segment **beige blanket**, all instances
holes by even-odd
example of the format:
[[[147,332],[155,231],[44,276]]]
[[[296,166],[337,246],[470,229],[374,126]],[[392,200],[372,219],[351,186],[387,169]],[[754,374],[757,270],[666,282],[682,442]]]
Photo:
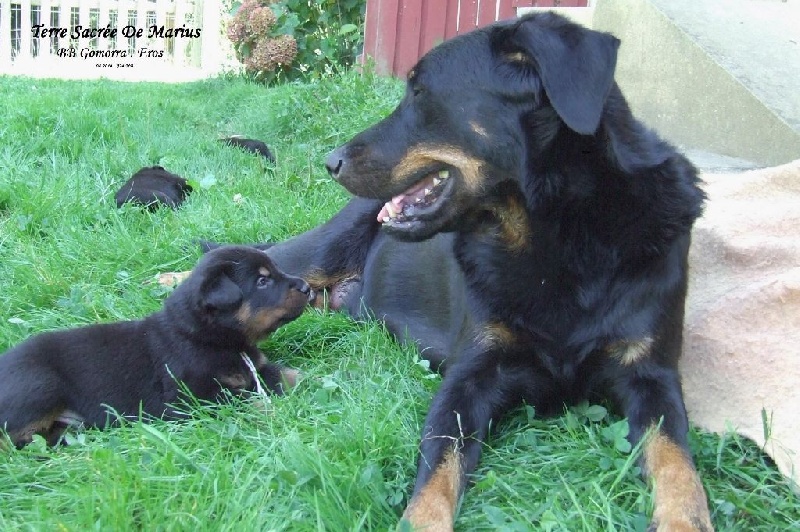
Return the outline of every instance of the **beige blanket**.
[[[736,174],[707,174],[703,176],[709,199],[703,217],[696,223],[690,257],[690,285],[686,318],[684,355],[681,366],[686,403],[692,424],[717,432],[733,430],[757,442],[774,459],[782,473],[800,483],[800,163],[799,159],[786,165]]]

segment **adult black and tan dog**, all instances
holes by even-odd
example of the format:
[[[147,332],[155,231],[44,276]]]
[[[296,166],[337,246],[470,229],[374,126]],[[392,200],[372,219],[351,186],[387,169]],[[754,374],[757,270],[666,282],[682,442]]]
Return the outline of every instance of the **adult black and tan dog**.
[[[103,427],[115,419],[108,408],[125,417],[136,417],[141,414],[169,418],[181,417],[173,405],[180,400],[183,386],[201,400],[219,400],[225,388],[233,393],[260,388],[254,372],[273,393],[281,394],[284,381],[291,385],[298,374],[268,361],[256,346],[256,342],[303,312],[313,294],[305,280],[283,274],[263,252],[244,246],[228,246],[205,255],[189,277],[166,299],[163,309],[141,320],[89,326],[77,329],[44,333],[33,337],[0,356],[0,430],[4,429],[16,446],[24,446],[37,433],[43,435],[51,445],[58,442],[67,423],[78,420],[89,426]]]
[[[588,398],[609,398],[629,420],[631,442],[643,441],[643,469],[655,485],[653,528],[660,530],[708,530],[712,528],[705,494],[687,447],[688,425],[678,370],[691,228],[705,201],[692,164],[634,118],[613,78],[619,41],[610,35],[583,28],[549,13],[491,25],[448,41],[428,52],[409,73],[405,98],[389,116],[331,153],[326,163],[332,177],[357,196],[326,224],[267,250],[281,268],[307,279],[313,288],[327,291],[331,304],[355,315],[369,314],[385,321],[394,335],[416,343],[423,355],[444,369],[444,378],[424,423],[416,486],[404,517],[421,530],[450,530],[467,475],[474,470],[491,423],[524,402],[543,412],[559,413],[564,405]]]

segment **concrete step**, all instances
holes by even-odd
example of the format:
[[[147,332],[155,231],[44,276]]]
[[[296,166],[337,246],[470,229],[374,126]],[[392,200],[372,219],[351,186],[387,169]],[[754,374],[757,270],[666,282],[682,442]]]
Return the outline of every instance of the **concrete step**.
[[[776,165],[800,158],[800,0],[596,0],[591,25],[596,29],[612,32],[622,39],[617,68],[617,80],[637,115],[682,148],[697,155],[699,166],[725,168]]]

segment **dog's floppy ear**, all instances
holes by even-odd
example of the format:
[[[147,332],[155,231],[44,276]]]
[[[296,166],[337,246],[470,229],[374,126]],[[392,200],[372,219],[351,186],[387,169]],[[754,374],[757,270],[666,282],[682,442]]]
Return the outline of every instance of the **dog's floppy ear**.
[[[230,264],[221,264],[209,271],[200,288],[200,304],[203,309],[210,311],[230,310],[239,306],[244,298],[241,288],[229,277]]]
[[[591,30],[564,21],[559,17],[543,15],[522,20],[510,36],[512,46],[528,56],[536,66],[545,91],[554,109],[570,129],[586,135],[595,133],[599,125],[605,101],[613,84],[617,53],[620,41],[612,35]]]

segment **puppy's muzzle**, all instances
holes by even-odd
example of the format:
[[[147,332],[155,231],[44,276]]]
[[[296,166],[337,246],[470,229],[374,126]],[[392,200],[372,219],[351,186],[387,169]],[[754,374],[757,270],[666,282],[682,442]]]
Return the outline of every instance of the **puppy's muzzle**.
[[[310,286],[307,282],[302,279],[298,278],[292,283],[291,288],[300,292],[306,296],[309,304],[313,304],[316,299],[316,294],[314,290]]]

